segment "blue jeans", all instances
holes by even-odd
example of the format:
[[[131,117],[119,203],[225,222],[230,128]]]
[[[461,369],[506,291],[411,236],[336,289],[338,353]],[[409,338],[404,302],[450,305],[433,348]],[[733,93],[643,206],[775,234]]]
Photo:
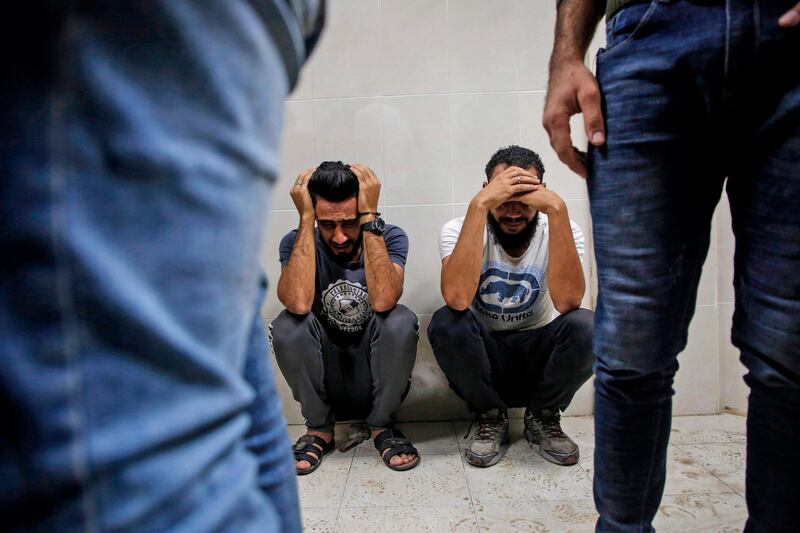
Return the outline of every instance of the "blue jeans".
[[[608,21],[607,48],[598,53],[597,68],[607,126],[607,145],[589,152],[589,187],[599,282],[594,341],[596,384],[595,501],[600,514],[597,531],[649,531],[663,491],[667,447],[670,431],[672,384],[678,365],[676,355],[685,347],[703,261],[708,249],[711,218],[726,179],[736,241],[735,264],[736,305],[732,337],[748,370],[746,381],[750,387],[747,459],[748,531],[781,531],[793,529],[800,481],[800,163],[800,70],[795,67],[800,45],[800,31],[779,29],[777,20],[795,1],[781,0],[699,2],[655,0],[626,7]]]
[[[258,260],[271,183],[277,173],[282,104],[288,85],[284,62],[251,2],[230,1],[209,5],[180,0],[162,2],[66,3],[63,13],[41,10],[41,25],[28,27],[36,44],[15,71],[16,79],[1,86],[0,135],[0,244],[2,248],[0,292],[0,411],[4,425],[0,444],[0,514],[5,530],[78,531],[253,531],[300,530],[289,442],[270,371],[266,368],[267,347],[258,311],[262,277]]]

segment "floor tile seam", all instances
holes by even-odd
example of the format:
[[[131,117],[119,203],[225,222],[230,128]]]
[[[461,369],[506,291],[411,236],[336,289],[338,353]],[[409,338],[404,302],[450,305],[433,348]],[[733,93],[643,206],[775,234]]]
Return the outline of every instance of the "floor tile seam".
[[[344,502],[345,496],[347,492],[347,489],[350,478],[350,475],[355,457],[355,452],[352,452],[350,459],[350,464],[347,470],[347,473],[339,501],[339,505],[337,509],[336,517],[334,521],[334,531],[337,531],[337,526],[339,522],[339,518]]]
[[[469,498],[469,504],[473,515],[475,526],[478,532],[479,533],[482,531],[480,523],[475,506],[475,501],[472,494],[472,490],[470,486],[469,477],[467,473],[467,466],[464,458],[463,449],[460,442],[456,441],[459,445],[459,457],[462,467],[462,471],[466,485]],[[458,434],[458,430],[455,421],[451,421],[451,426],[454,434]]]

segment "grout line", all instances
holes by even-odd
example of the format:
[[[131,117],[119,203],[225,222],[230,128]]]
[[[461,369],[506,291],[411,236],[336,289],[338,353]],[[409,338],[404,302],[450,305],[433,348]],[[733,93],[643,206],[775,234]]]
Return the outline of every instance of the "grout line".
[[[478,531],[480,533],[481,529],[480,523],[478,517],[477,512],[470,485],[468,476],[466,472],[466,465],[463,452],[460,441],[457,440],[457,444],[459,449],[459,458],[462,466],[462,470],[468,493],[470,505],[475,520],[475,524]],[[456,427],[456,423],[451,421],[451,427],[454,435],[458,440],[459,436]]]
[[[347,491],[348,484],[350,475],[355,457],[355,451],[353,450],[351,454],[350,463],[348,468],[344,486],[340,499],[339,504],[334,522],[334,530],[338,523],[340,514],[342,509],[345,495]]]

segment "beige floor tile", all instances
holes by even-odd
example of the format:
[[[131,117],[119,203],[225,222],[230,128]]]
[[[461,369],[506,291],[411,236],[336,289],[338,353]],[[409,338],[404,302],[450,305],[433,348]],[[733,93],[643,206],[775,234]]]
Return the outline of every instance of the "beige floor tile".
[[[511,531],[518,532],[528,531],[533,532],[557,532],[561,533],[582,532],[590,532],[594,530],[597,515],[592,501],[581,501],[523,502],[520,501],[503,503],[496,502],[476,504],[476,512],[481,532],[504,533]]]
[[[303,531],[307,533],[331,533],[335,531],[336,518],[338,511],[338,507],[330,508],[325,508],[303,507],[302,512]]]
[[[354,458],[343,500],[342,507],[365,507],[378,506],[383,507],[437,505],[449,506],[469,503],[469,495],[463,467],[459,453],[424,456],[416,468],[403,472],[393,471],[386,467],[377,455],[358,456]]]
[[[733,442],[744,442],[746,438],[746,418],[728,414],[719,415],[689,416],[673,417],[670,443],[675,445]]]
[[[667,476],[664,495],[695,494],[716,494],[732,492],[732,489],[723,483],[709,471],[698,465],[694,459],[675,446],[670,445],[668,449],[667,464]]]
[[[544,460],[538,453],[538,447],[531,448],[522,435],[521,420],[518,425],[512,423],[511,432],[511,443],[502,459],[494,466],[487,468],[480,468],[465,464],[465,469],[474,504],[480,502],[486,504],[493,502],[508,503],[516,501],[550,501],[591,499],[591,480],[579,466],[560,466]]]
[[[722,532],[729,533],[742,530],[747,516],[746,504],[742,497],[734,493],[709,495],[687,494],[672,496],[665,496],[653,522],[655,529],[661,533],[673,532],[678,533],[695,533]]]
[[[422,422],[420,423],[400,423],[396,425],[418,450],[423,457],[427,454],[438,454],[457,453],[459,449],[456,437],[451,422]],[[367,440],[356,448],[356,456],[369,456],[378,453],[372,440]]]
[[[341,508],[336,526],[336,532],[349,533],[355,532],[362,533],[404,533],[408,532],[421,533],[438,533],[442,532],[465,533],[477,533],[478,529],[476,523],[474,513],[470,505],[466,504],[454,506],[369,507],[347,508]]]
[[[298,488],[301,506],[304,510],[306,506],[316,508],[338,508],[341,502],[344,493],[348,475],[353,459],[353,453],[343,454],[335,451],[325,457],[317,470],[312,473],[298,477]]]
[[[744,495],[745,487],[745,443],[725,443],[719,444],[684,445],[678,447],[698,464],[705,468],[741,495]]]

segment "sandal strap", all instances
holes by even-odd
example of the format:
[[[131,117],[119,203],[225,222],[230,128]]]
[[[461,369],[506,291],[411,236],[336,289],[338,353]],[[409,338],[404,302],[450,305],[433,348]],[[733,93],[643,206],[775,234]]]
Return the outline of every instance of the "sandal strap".
[[[306,434],[300,437],[296,442],[293,447],[295,457],[295,461],[305,460],[312,462],[309,458],[314,459],[314,463],[318,462],[322,457],[334,449],[335,445],[334,441],[328,442],[318,436]],[[308,454],[309,452],[318,456],[318,459]]]
[[[316,457],[307,453],[295,451],[294,458],[296,462],[303,461],[307,461],[310,465],[311,468],[320,462],[322,456]]]
[[[375,446],[378,450],[385,464],[389,465],[389,462],[391,458],[401,454],[408,454],[419,455],[417,450],[403,434],[398,430],[388,428],[374,437]]]

